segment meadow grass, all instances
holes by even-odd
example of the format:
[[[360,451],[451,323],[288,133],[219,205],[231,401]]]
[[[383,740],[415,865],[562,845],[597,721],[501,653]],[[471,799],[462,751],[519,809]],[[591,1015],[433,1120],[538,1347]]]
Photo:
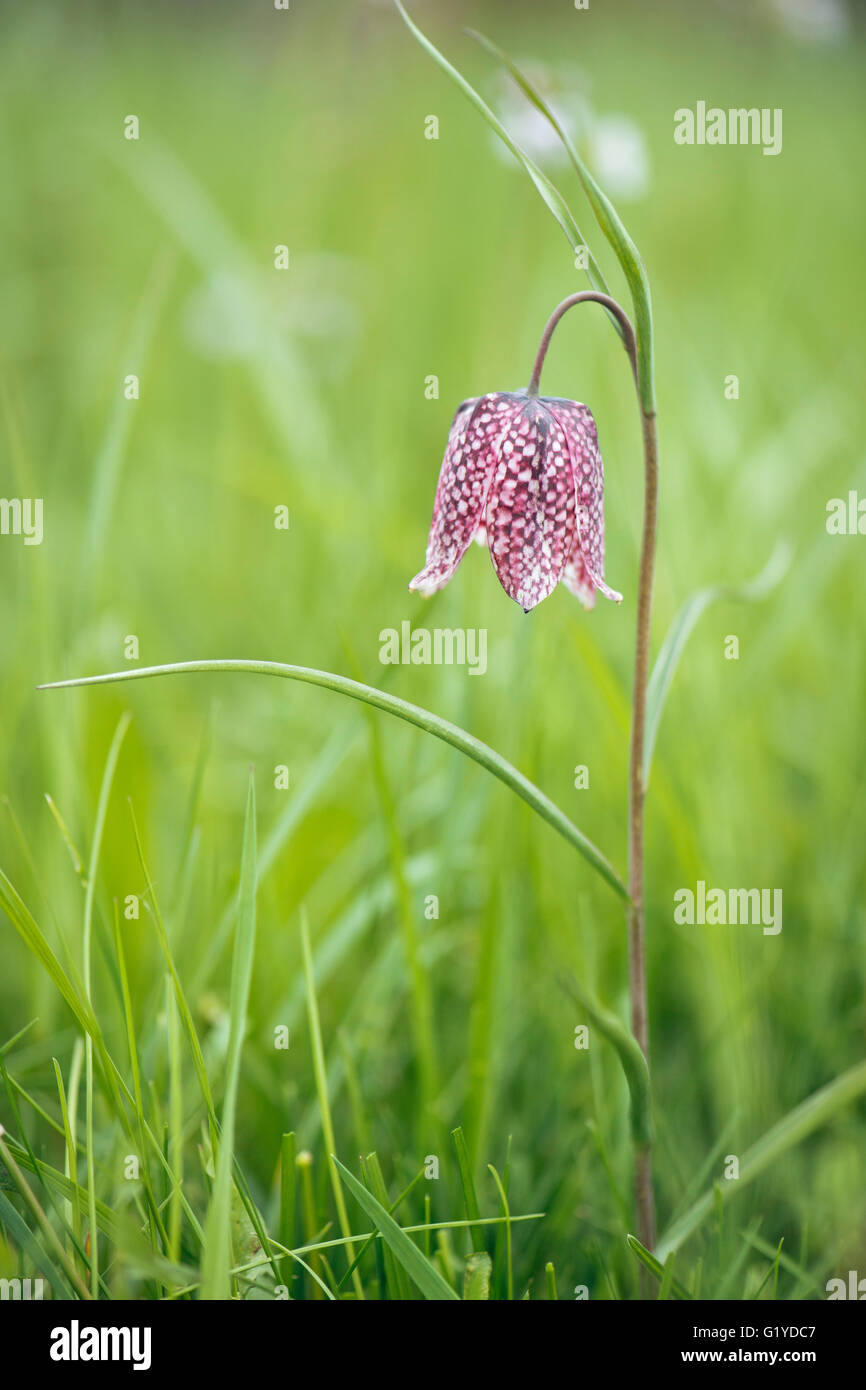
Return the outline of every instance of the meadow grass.
[[[448,588],[425,606],[405,589],[422,560],[435,478],[453,409],[466,395],[524,385],[549,308],[585,283],[524,172],[497,159],[489,133],[385,7],[348,5],[286,16],[152,6],[146,18],[49,4],[3,10],[0,424],[4,495],[45,498],[44,544],[0,537],[3,632],[0,857],[0,1277],[44,1277],[53,1298],[359,1298],[636,1298],[645,1268],[659,1297],[810,1299],[848,1268],[864,1270],[864,794],[863,538],[827,535],[826,500],[866,489],[857,299],[863,290],[858,181],[861,43],[808,50],[746,18],[670,5],[665,24],[636,3],[599,7],[590,26],[550,11],[477,5],[470,19],[515,54],[553,64],[603,111],[626,111],[646,133],[651,193],[623,210],[653,278],[662,488],[654,641],[663,689],[648,808],[647,905],[658,1248],[643,1252],[632,1238],[630,1088],[602,1024],[628,1016],[622,902],[566,835],[442,737],[330,691],[233,672],[37,694],[37,683],[126,667],[124,639],[138,637],[140,666],[237,656],[342,673],[467,731],[523,776],[622,876],[634,593],[640,520],[640,444],[622,351],[601,312],[561,326],[546,368],[545,389],[592,404],[607,469],[607,574],[626,600],[585,614],[562,589],[528,618],[505,598],[475,547]],[[672,111],[699,98],[785,108],[784,154],[675,147]],[[675,925],[672,893],[697,882],[783,888],[784,930]],[[379,632],[409,618],[416,626],[488,629],[488,672],[379,664]],[[491,101],[496,94],[491,58],[459,34],[466,17],[443,5],[418,17]],[[615,293],[617,268],[572,180],[568,197]],[[782,540],[788,571],[753,603],[735,591],[762,571]],[[128,111],[141,117],[139,142],[121,137]],[[290,246],[290,270],[272,269],[277,243]],[[127,374],[140,375],[140,400],[123,399]],[[439,115],[440,140],[422,138],[428,113]],[[575,1027],[589,1023],[589,1051],[574,1048]],[[289,531],[274,529],[275,506],[289,506]]]

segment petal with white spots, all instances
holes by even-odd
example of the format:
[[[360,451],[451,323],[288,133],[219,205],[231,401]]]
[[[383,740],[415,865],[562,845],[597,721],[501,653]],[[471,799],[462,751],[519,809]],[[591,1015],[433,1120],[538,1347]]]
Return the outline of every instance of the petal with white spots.
[[[575,540],[575,496],[570,457],[564,430],[541,401],[525,401],[510,421],[498,445],[499,460],[488,495],[485,518],[490,552],[499,580],[508,595],[527,612],[549,595],[560,581]]]
[[[581,603],[587,611],[591,610],[595,607],[596,597],[596,588],[586,568],[577,538],[575,533],[575,542],[568,562],[563,572],[562,583]]]
[[[614,602],[622,602],[622,595],[608,586],[604,579],[604,554],[603,465],[593,416],[585,405],[562,399],[551,399],[544,402],[564,430],[568,445],[574,479],[577,514],[577,541],[584,570],[594,586]],[[579,597],[583,576],[576,566],[565,583]],[[572,580],[578,587],[572,588]]]
[[[509,393],[494,393],[462,403],[456,413],[451,428],[438,483],[424,569],[410,582],[409,589],[429,596],[448,582],[483,521],[485,504],[498,457],[497,445],[512,416],[522,404],[522,398]]]

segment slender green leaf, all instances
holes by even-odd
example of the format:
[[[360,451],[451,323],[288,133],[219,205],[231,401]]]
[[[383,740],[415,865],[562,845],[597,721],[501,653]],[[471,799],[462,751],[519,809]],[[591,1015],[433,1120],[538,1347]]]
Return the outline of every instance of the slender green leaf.
[[[725,1189],[725,1200],[738,1194],[770,1165],[837,1113],[866,1092],[866,1060],[843,1073],[814,1093],[787,1114],[750,1147],[740,1160],[738,1181],[728,1184]],[[713,1209],[715,1188],[704,1193],[680,1218],[671,1225],[658,1242],[655,1253],[662,1260],[687,1239]]]
[[[649,1073],[645,1057],[635,1038],[617,1016],[599,1004],[573,976],[563,976],[562,982],[567,991],[571,993],[588,1015],[592,1023],[614,1048],[619,1059],[629,1089],[632,1137],[637,1145],[647,1145],[652,1139],[651,1099]]]
[[[375,1241],[380,1240],[379,1231],[375,1231],[366,1236],[358,1238],[363,1242],[352,1264],[340,1280],[338,1286],[338,1290],[347,1282],[360,1263],[365,1253]],[[388,1207],[389,1214],[393,1215],[399,1208],[418,1183],[424,1179],[424,1171],[422,1168],[398,1197]],[[430,1197],[425,1197],[425,1219],[429,1219],[427,1212]],[[424,1229],[425,1238],[429,1239],[429,1230]],[[419,1229],[414,1227],[403,1227],[407,1231]]]
[[[452,1130],[451,1136],[455,1147],[466,1213],[471,1223],[481,1218],[472,1171],[472,1167],[462,1126]],[[484,1250],[484,1237],[480,1227],[472,1226],[470,1230],[474,1251]]]
[[[282,1135],[280,1153],[280,1213],[279,1222],[280,1242],[286,1249],[291,1250],[295,1243],[296,1167],[296,1137],[294,1132],[289,1132]],[[291,1267],[288,1256],[280,1259],[280,1272],[283,1283],[289,1285],[291,1277]]]
[[[776,1248],[749,1230],[741,1230],[740,1235],[754,1249],[764,1255],[773,1262],[769,1269],[771,1273],[774,1266],[792,1275],[800,1283],[790,1295],[791,1300],[800,1298],[807,1294],[823,1292],[818,1280],[796,1260],[782,1252],[782,1239]],[[756,1299],[763,1284],[751,1297]]]
[[[487,104],[471,85],[411,20],[399,0],[395,0],[395,4],[405,23],[419,43],[470,101],[497,135],[526,171],[544,202],[561,228],[574,252],[585,249],[587,261],[586,272],[593,289],[609,294],[604,278],[563,196],[548,177],[511,136]],[[622,331],[616,320],[610,316],[618,332]]]
[[[663,1267],[663,1272],[660,1289],[658,1295],[658,1301],[668,1301],[672,1293],[674,1281],[674,1268],[676,1256],[676,1252],[671,1252],[667,1258]]]
[[[389,1293],[393,1300],[402,1302],[411,1300],[411,1291],[407,1274],[386,1243],[384,1253],[384,1262]],[[377,1153],[373,1152],[367,1155],[364,1164],[368,1187],[375,1199],[390,1213],[389,1200]]]
[[[86,1195],[85,1189],[43,1161],[35,1162],[23,1147],[15,1143],[9,1137],[7,1144],[20,1168],[33,1173],[51,1190],[71,1202],[77,1200],[80,1204]],[[97,1201],[97,1214],[100,1226],[113,1243],[119,1243],[119,1227],[116,1215],[104,1202]]]
[[[356,1244],[362,1241],[372,1242],[381,1238],[381,1231],[373,1231],[325,1240],[315,1240],[304,1245],[297,1246],[292,1253],[303,1253]],[[454,1219],[438,1222],[425,1221],[421,1223],[404,1225],[401,1229],[406,1234],[426,1234],[443,1231],[467,1230],[472,1223],[464,1219]],[[523,1222],[541,1220],[547,1215],[543,1212],[516,1214],[508,1218],[512,1225]],[[390,1216],[398,1208],[404,1198],[424,1176],[423,1168],[402,1195],[392,1205],[389,1211]],[[480,1225],[504,1226],[507,1220],[504,1216],[480,1218]],[[348,1275],[339,1281],[342,1286]]]
[[[337,729],[308,770],[302,784],[287,801],[286,808],[263,839],[258,852],[258,871],[260,885],[277,862],[278,864],[293,833],[315,803],[318,796],[341,765],[358,737],[357,732],[353,730],[347,735],[345,731]],[[232,931],[234,906],[230,901],[215,927],[199,965],[193,974],[189,991],[190,997],[196,997],[205,989]]]
[[[676,1299],[682,1301],[691,1301],[692,1295],[673,1275],[673,1264],[670,1258],[663,1264],[632,1235],[628,1234],[626,1238],[630,1247],[640,1262],[659,1280],[661,1287],[659,1297],[667,1299],[671,1295]]]
[[[92,925],[96,881],[109,799],[122,743],[132,718],[131,713],[127,711],[120,718],[109,749],[101,783],[88,868],[83,920],[83,973],[85,994],[88,1006],[92,1008],[91,979]],[[88,1213],[90,1236],[90,1261],[91,1293],[94,1298],[98,1297],[99,1279],[99,1236],[96,1216],[94,1116],[94,1085],[93,1040],[89,1032],[85,1038],[85,1102],[86,1158],[88,1193]]]
[[[131,801],[129,807],[136,847],[145,883],[145,898],[151,909],[159,945],[165,959],[174,988],[176,1005],[187,1036],[195,1072],[208,1115],[212,1148],[215,1152],[218,1148],[219,1124],[201,1045],[184,989],[175,962],[157,897],[146,859],[133,807]],[[269,1249],[268,1237],[260,1214],[253,1200],[240,1165],[235,1157],[233,1164],[235,1185],[263,1249]],[[182,1189],[174,1181],[171,1168],[165,1155],[160,1148],[158,1156],[172,1185],[172,1190],[185,1210],[188,1219],[192,1219],[194,1230],[198,1228]],[[237,911],[237,900],[233,899],[226,916],[231,923]],[[271,1258],[275,1279],[278,1273],[276,1259]]]
[[[216,1157],[215,1177],[205,1224],[202,1258],[202,1299],[225,1300],[231,1295],[231,1200],[235,1122],[242,1050],[246,1025],[255,943],[256,921],[256,824],[254,776],[251,770],[245,818],[238,904],[238,920],[232,962],[229,1010],[229,1036],[225,1068],[226,1077],[219,1145]]]
[[[183,1091],[181,1045],[181,1034],[175,990],[171,977],[168,973],[165,977],[166,1010],[168,1029],[169,1091],[168,1159],[172,1174],[169,1208],[167,1253],[170,1261],[175,1264],[180,1264],[182,1213],[180,1195],[183,1189],[184,1166],[183,1157]]]
[[[45,1212],[25,1178],[10,1146],[0,1137],[0,1160],[5,1167],[26,1204],[39,1225],[45,1240],[57,1256],[69,1282],[77,1291],[82,1299],[88,1300],[93,1296],[78,1274],[72,1261],[66,1252]],[[33,1170],[43,1182],[41,1170],[33,1158]],[[0,1124],[0,1136],[5,1134],[4,1127]]]
[[[72,1298],[69,1286],[48,1257],[23,1219],[18,1213],[4,1193],[0,1189],[0,1224],[6,1227],[12,1237],[49,1283],[55,1294],[60,1300],[68,1300]]]
[[[384,1240],[411,1279],[427,1300],[459,1300],[457,1295],[404,1231],[385,1209],[361,1183],[332,1154],[332,1159],[345,1186],[380,1232]]]
[[[506,1281],[506,1297],[508,1301],[513,1301],[513,1279],[511,1219],[506,1187],[496,1169],[492,1164],[488,1164],[488,1168],[493,1177],[499,1193],[505,1219],[505,1259]]]
[[[52,950],[40,928],[11,882],[0,869],[0,905],[14,927],[50,978],[77,1020],[86,1033],[96,1031],[98,1027],[90,1005],[81,998]]]
[[[273,662],[243,659],[191,661],[152,667],[146,667],[44,684],[38,689],[56,689],[105,684],[166,675],[199,672],[246,672],[275,676],[328,689],[396,716],[434,736],[463,753],[498,778],[573,845],[621,898],[628,899],[627,887],[606,858],[551,800],[497,752],[462,729],[430,712],[385,692],[331,672]]]
[[[322,1131],[329,1154],[333,1153],[335,1146],[334,1131],[327,1086],[327,1076],[318,1005],[315,988],[313,964],[306,913],[302,910],[301,917],[301,938],[306,988],[311,1046],[317,1095],[321,1119]],[[342,1189],[332,1160],[329,1166],[333,1193],[341,1228],[345,1237],[349,1237],[350,1227]],[[363,1288],[357,1269],[352,1274],[353,1285],[358,1300],[364,1300]],[[354,1246],[349,1242],[346,1252],[350,1265],[354,1259]]]
[[[68,1175],[74,1186],[74,1194],[72,1202],[68,1204],[68,1213],[72,1228],[74,1238],[80,1242],[81,1236],[81,1211],[78,1191],[77,1150],[61,1068],[57,1058],[52,1058],[60,1103],[66,1149],[66,1166]]]
[[[772,1261],[763,1279],[751,1296],[752,1301],[758,1300],[765,1287],[772,1278],[773,1284],[772,1301],[776,1300],[778,1289],[779,1270],[784,1237],[781,1237],[776,1248]]]
[[[615,209],[584,163],[568,133],[549,106],[526,77],[501,48],[474,30],[469,33],[493,56],[502,63],[536,109],[547,119],[565,147],[601,229],[616,254],[630,289],[634,307],[638,362],[638,380],[642,407],[646,414],[655,414],[652,311],[648,276],[636,247]]]
[[[135,1113],[138,1120],[140,1150],[143,1166],[143,1178],[148,1193],[152,1194],[153,1184],[148,1155],[144,1123],[144,1104],[137,1044],[136,1040],[131,995],[120,923],[117,901],[114,902],[114,938],[125,1021],[133,1082],[133,1092],[135,1100]],[[155,1200],[149,1203],[148,1217],[153,1237],[153,1245],[157,1245],[157,1232],[163,1243],[168,1240],[160,1211]]]

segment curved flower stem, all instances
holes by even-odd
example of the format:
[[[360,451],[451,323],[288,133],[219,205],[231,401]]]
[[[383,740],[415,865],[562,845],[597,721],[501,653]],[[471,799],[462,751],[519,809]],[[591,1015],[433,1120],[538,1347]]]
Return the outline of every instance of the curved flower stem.
[[[647,689],[649,678],[649,647],[658,503],[658,446],[655,414],[648,414],[641,409],[645,472],[644,516],[639,575],[629,774],[629,816],[628,883],[631,902],[628,913],[629,970],[632,1030],[649,1064],[649,1038],[646,966],[644,888],[644,812],[646,789],[644,758]],[[652,1250],[655,1244],[655,1219],[651,1163],[651,1147],[648,1143],[637,1150],[635,1176],[639,1237],[647,1249]]]
[[[537,395],[543,366],[553,333],[558,323],[568,309],[579,303],[586,302],[596,302],[606,308],[619,324],[623,332],[624,343],[637,385],[637,354],[635,334],[630,320],[620,304],[607,294],[591,290],[579,292],[569,296],[558,305],[549,318],[544,330],[536,357],[527,393],[531,396]]]
[[[629,770],[628,843],[628,881],[629,903],[627,909],[629,980],[632,1032],[649,1064],[644,895],[644,808],[646,791],[644,756],[652,595],[658,503],[658,449],[655,413],[644,408],[639,387],[636,338],[633,327],[623,308],[611,296],[591,290],[573,294],[562,301],[552,313],[543,332],[528,389],[529,396],[537,395],[541,373],[553,332],[565,312],[574,305],[587,301],[601,304],[619,322],[636,385],[641,419],[645,475],[644,511],[639,573]],[[635,1198],[639,1240],[650,1251],[655,1245],[655,1220],[651,1163],[651,1143],[637,1145],[635,1157]]]

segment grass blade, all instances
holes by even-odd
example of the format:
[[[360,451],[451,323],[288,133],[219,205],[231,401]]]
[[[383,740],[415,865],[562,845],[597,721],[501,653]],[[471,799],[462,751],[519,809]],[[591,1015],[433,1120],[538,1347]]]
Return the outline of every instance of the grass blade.
[[[564,233],[573,252],[585,247],[587,258],[587,276],[594,289],[609,293],[601,271],[586,242],[563,196],[547,176],[513,139],[481,96],[411,20],[399,0],[395,0],[396,7],[411,33],[442,70],[470,101],[487,123],[526,171],[542,199]],[[616,320],[612,319],[617,330],[621,332]]]
[[[488,1168],[493,1177],[499,1193],[505,1219],[505,1232],[506,1296],[508,1301],[513,1301],[513,1276],[512,1253],[511,1220],[510,1210],[505,1186],[496,1169],[492,1164],[488,1164]]]
[[[32,1261],[35,1266],[49,1283],[57,1298],[61,1300],[70,1300],[70,1287],[62,1279],[26,1223],[13,1206],[2,1190],[0,1190],[0,1222],[9,1232],[20,1248]]]
[[[85,1033],[97,1030],[97,1024],[91,1008],[79,995],[50,946],[42,931],[13,885],[4,872],[0,869],[0,906],[14,927],[53,983]]]
[[[451,1135],[455,1147],[466,1212],[470,1222],[479,1221],[480,1213],[472,1171],[472,1167],[462,1127],[457,1127]],[[483,1251],[485,1245],[483,1233],[480,1227],[473,1225],[469,1227],[474,1252]]]
[[[125,712],[118,723],[110,746],[101,784],[88,869],[83,922],[83,972],[85,996],[88,1005],[92,1010],[91,977],[92,926],[95,886],[108,803],[121,746],[132,717],[130,712]],[[93,1039],[89,1031],[85,1038],[85,1110],[90,1272],[90,1284],[92,1296],[97,1298],[99,1286],[99,1243],[96,1213],[94,1119],[94,1086]]]
[[[364,1241],[352,1265],[339,1282],[338,1290],[347,1282],[353,1271],[360,1263],[368,1248],[375,1242],[381,1243],[378,1232],[374,1231],[368,1235],[358,1238]],[[425,1177],[423,1168],[396,1199],[387,1208],[390,1215],[395,1213],[418,1184]],[[429,1196],[425,1196],[425,1222],[429,1220]],[[425,1246],[429,1247],[429,1231],[424,1229]],[[410,1226],[402,1228],[408,1232],[414,1232],[420,1228]],[[425,1249],[425,1253],[429,1259],[429,1249]]]
[[[740,1160],[739,1180],[727,1189],[730,1195],[741,1190],[790,1148],[796,1145],[835,1114],[866,1092],[866,1060],[847,1070],[810,1096],[786,1115],[750,1147]],[[715,1189],[709,1189],[663,1234],[656,1247],[656,1255],[662,1260],[682,1243],[701,1223],[713,1208]]]
[[[65,1139],[67,1173],[75,1187],[75,1196],[69,1206],[68,1216],[75,1240],[80,1242],[80,1203],[78,1196],[77,1153],[76,1144],[70,1117],[70,1112],[60,1064],[56,1058],[52,1058],[57,1086]]]
[[[329,1155],[333,1154],[335,1144],[333,1124],[328,1097],[326,1068],[317,1000],[315,989],[312,958],[306,914],[302,912],[301,921],[301,936],[307,996],[311,1046],[323,1134]],[[350,1225],[341,1186],[331,1158],[330,1163],[330,1173],[335,1203],[341,1228],[345,1237],[350,1237]],[[353,1286],[358,1300],[364,1300],[363,1286],[358,1273],[355,1269],[352,1275]],[[354,1259],[354,1246],[349,1242],[346,1252],[350,1265]]]
[[[229,1012],[229,1037],[225,1067],[226,1077],[220,1140],[216,1159],[215,1178],[205,1224],[202,1260],[202,1299],[227,1300],[231,1292],[231,1199],[235,1121],[242,1049],[247,1016],[256,933],[256,840],[254,776],[251,769],[245,818],[238,904],[238,921],[232,961]]]
[[[114,910],[114,939],[127,1039],[133,1083],[134,1106],[138,1124],[141,1160],[143,1165],[146,1188],[151,1192],[153,1186],[145,1131],[143,1091],[141,1081],[141,1074],[135,1030],[131,994],[117,904],[115,899]],[[166,1235],[155,1200],[148,1214],[155,1245],[157,1228],[165,1242]]]
[[[169,1087],[168,1161],[171,1172],[171,1188],[169,1204],[167,1253],[171,1263],[180,1265],[181,1259],[181,1240],[182,1212],[180,1197],[183,1187],[183,1091],[180,1024],[172,977],[168,973],[165,978],[166,1010],[168,1029]]]
[[[378,1229],[383,1239],[412,1281],[427,1300],[459,1300],[458,1296],[393,1218],[363,1185],[332,1155],[332,1159],[340,1178],[365,1213]]]
[[[638,381],[643,411],[651,415],[655,413],[652,313],[649,280],[641,258],[613,205],[597,183],[578,153],[568,133],[550,108],[525,76],[502,49],[479,33],[470,29],[470,34],[495,58],[505,67],[524,94],[550,124],[563,144],[580,181],[601,230],[616,254],[630,290],[634,307],[638,358]]]
[[[52,1248],[61,1264],[70,1283],[77,1291],[80,1297],[85,1300],[95,1296],[90,1293],[78,1274],[70,1258],[66,1253],[45,1213],[24,1177],[13,1156],[2,1137],[5,1132],[0,1124],[0,1157],[25,1202],[33,1214],[41,1229],[47,1242]]]
[[[632,1235],[628,1234],[626,1238],[629,1246],[640,1262],[659,1282],[661,1287],[659,1297],[666,1299],[671,1296],[680,1301],[690,1301],[692,1296],[688,1291],[673,1275],[672,1251],[664,1265]]]
[[[295,1243],[296,1167],[296,1137],[293,1131],[282,1135],[280,1153],[280,1194],[279,1237],[281,1245],[291,1251]],[[290,1286],[291,1278],[291,1262],[289,1256],[280,1259],[280,1272],[283,1283]]]
[[[406,1272],[396,1259],[392,1251],[385,1245],[384,1260],[389,1295],[393,1300],[402,1302],[411,1300],[411,1291]],[[373,1152],[367,1155],[364,1165],[367,1179],[367,1186],[376,1200],[387,1210],[389,1205],[389,1201],[377,1153]]]
[[[646,1145],[652,1141],[652,1123],[649,1073],[645,1057],[636,1040],[618,1017],[604,1008],[571,976],[562,976],[562,984],[571,993],[588,1015],[592,1023],[614,1048],[618,1056],[629,1089],[632,1136],[636,1145]]]

